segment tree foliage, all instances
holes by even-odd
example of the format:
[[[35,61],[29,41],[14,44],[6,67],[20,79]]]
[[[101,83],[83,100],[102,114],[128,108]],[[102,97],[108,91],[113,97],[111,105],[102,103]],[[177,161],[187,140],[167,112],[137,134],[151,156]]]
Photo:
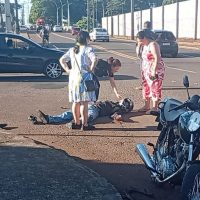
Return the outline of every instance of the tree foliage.
[[[71,24],[74,24],[81,20],[85,21],[87,14],[87,1],[89,2],[89,13],[90,13],[89,17],[95,19],[96,24],[100,22],[103,15],[106,16],[119,14],[126,13],[131,11],[131,0],[36,0],[32,0],[32,6],[30,16],[30,22],[35,23],[36,19],[40,17],[44,17],[44,18],[49,20],[53,23],[56,23],[57,14],[56,3],[59,9],[58,15],[59,13],[59,23],[61,20],[60,1],[62,1],[63,9],[63,14],[66,19],[68,15],[67,3],[70,2],[70,18]],[[172,3],[176,2],[177,0],[138,0],[133,0],[134,4],[134,11],[147,9],[151,7],[155,7]],[[178,2],[186,0],[178,0]]]

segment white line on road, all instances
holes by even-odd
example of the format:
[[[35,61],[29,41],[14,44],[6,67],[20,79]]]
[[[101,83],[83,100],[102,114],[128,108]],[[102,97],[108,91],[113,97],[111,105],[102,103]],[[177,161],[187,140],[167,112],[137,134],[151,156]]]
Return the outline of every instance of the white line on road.
[[[64,36],[54,33],[51,33],[57,36],[71,40],[75,41],[75,39],[73,38],[68,37]]]
[[[198,72],[187,70],[181,69],[172,67],[166,66],[166,68],[173,69],[174,70],[186,72],[196,74]]]

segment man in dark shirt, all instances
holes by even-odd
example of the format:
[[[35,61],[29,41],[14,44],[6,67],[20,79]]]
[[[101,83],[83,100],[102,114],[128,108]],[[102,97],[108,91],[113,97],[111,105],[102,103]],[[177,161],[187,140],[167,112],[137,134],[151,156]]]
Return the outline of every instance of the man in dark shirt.
[[[89,105],[88,110],[88,121],[91,122],[97,118],[98,117],[108,116],[112,118],[113,119],[121,119],[122,117],[121,115],[129,112],[133,109],[134,105],[131,99],[127,98],[125,98],[119,102],[105,101],[99,102]],[[55,124],[68,123],[72,121],[73,120],[73,116],[71,111],[67,111],[59,115],[54,116],[45,114],[41,111],[39,109],[38,113],[39,117],[44,124]]]
[[[42,39],[42,44],[45,45],[45,39],[48,44],[49,42],[49,32],[45,26],[41,29],[40,34],[40,35]]]

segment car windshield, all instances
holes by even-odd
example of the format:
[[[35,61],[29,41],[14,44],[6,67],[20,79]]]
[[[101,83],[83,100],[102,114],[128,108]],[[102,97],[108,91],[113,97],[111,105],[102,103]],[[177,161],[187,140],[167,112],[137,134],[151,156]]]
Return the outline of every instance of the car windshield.
[[[107,32],[106,29],[98,28],[97,27],[96,32]]]

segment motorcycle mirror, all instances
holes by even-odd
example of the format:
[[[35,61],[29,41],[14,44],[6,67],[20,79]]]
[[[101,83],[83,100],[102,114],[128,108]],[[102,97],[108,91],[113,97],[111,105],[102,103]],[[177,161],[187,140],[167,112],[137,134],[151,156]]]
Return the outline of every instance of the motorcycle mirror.
[[[189,88],[189,83],[188,76],[186,74],[183,79],[183,85],[187,88]]]

